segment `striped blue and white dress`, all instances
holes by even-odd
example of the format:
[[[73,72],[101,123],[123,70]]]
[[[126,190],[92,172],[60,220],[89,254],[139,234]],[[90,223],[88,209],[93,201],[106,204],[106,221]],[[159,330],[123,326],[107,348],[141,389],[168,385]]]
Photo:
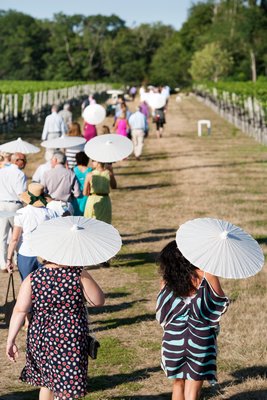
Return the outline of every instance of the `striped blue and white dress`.
[[[194,296],[188,298],[176,297],[172,291],[166,286],[160,291],[157,299],[156,318],[163,328],[162,351],[161,365],[168,378],[176,379],[201,380],[207,380],[214,384],[217,380],[216,373],[216,364],[217,346],[216,341],[219,330],[219,321],[222,315],[226,310],[229,304],[228,298],[220,296],[212,289],[204,275],[201,283]]]

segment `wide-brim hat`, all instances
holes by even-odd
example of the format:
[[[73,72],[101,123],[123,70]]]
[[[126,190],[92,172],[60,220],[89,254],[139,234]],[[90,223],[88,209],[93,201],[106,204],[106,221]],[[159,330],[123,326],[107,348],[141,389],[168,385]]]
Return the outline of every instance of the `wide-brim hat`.
[[[254,238],[239,227],[229,222],[223,220],[211,218],[199,218],[188,221],[181,225],[176,234],[176,240],[178,248],[186,259],[193,265],[207,272],[219,277],[236,279],[245,278],[252,276],[259,272],[264,264],[264,255],[262,250],[258,243]]]
[[[44,187],[42,184],[36,183],[30,183],[28,186],[28,190],[22,193],[20,196],[21,201],[29,205],[31,205],[38,208],[41,207],[45,207],[47,203],[51,201],[52,200],[50,196],[49,195],[44,193]]]

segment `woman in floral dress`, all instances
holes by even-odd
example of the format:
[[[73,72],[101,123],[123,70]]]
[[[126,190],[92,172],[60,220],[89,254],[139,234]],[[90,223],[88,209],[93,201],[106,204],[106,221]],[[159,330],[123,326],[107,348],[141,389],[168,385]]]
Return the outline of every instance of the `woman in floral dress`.
[[[72,267],[46,262],[43,267],[35,271],[24,280],[19,291],[17,302],[12,315],[7,343],[7,357],[14,362],[18,356],[18,349],[16,343],[16,337],[27,313],[32,312],[32,317],[28,330],[26,356],[26,365],[22,371],[20,379],[28,384],[41,387],[39,400],[52,400],[57,398],[64,400],[77,399],[86,395],[88,358],[87,343],[88,325],[84,297],[92,306],[99,306],[104,304],[104,295],[101,289],[89,273],[81,267]]]

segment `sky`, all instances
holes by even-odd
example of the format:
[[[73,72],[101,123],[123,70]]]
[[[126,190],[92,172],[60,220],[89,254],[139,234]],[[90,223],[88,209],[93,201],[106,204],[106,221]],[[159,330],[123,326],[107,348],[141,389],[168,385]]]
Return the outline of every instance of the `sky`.
[[[163,24],[172,25],[175,29],[179,30],[187,18],[187,12],[191,5],[198,1],[188,0],[135,0],[131,1],[127,0],[46,0],[0,0],[0,10],[6,11],[10,9],[22,12],[39,19],[52,19],[54,14],[60,12],[69,15],[77,14],[90,15],[94,15],[98,14],[107,15],[115,14],[125,21],[127,26],[132,27],[145,23],[162,22]]]

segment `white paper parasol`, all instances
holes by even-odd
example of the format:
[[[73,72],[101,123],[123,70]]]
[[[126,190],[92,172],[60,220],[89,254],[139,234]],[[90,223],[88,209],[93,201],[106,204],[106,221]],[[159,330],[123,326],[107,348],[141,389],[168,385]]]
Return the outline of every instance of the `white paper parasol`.
[[[19,137],[19,138],[13,141],[8,142],[4,144],[0,145],[0,151],[6,152],[9,153],[15,153],[17,152],[25,154],[37,153],[41,151],[40,150],[37,146],[35,146],[28,142],[23,140]]]
[[[82,137],[68,136],[61,136],[60,138],[52,139],[44,141],[41,144],[41,146],[47,148],[51,149],[56,148],[68,148],[77,146],[82,144],[86,142],[86,139]]]
[[[122,244],[119,232],[111,225],[98,220],[81,217],[67,216],[69,217],[59,217],[46,221],[38,226],[29,236],[29,243],[31,248],[36,255],[41,257],[48,261],[62,265],[73,266],[80,266],[95,265],[107,261],[116,254],[120,249]]]
[[[104,107],[98,104],[93,104],[86,107],[83,112],[83,117],[85,121],[93,125],[96,125],[102,123],[106,116],[106,111]]]
[[[176,237],[177,246],[183,255],[190,263],[203,270],[217,276],[236,279],[249,277],[254,275],[261,270],[264,263],[264,255],[262,249],[254,238],[240,228],[226,221],[209,218],[200,218],[188,221],[178,229]]]
[[[151,108],[154,109],[159,109],[165,106],[166,102],[166,97],[163,95],[159,93],[155,93],[151,94],[150,92],[148,99],[148,102]]]
[[[84,150],[88,157],[96,161],[106,163],[110,163],[122,160],[127,157],[132,153],[133,149],[133,145],[131,140],[126,137],[116,134],[105,134],[94,138],[87,142]]]

